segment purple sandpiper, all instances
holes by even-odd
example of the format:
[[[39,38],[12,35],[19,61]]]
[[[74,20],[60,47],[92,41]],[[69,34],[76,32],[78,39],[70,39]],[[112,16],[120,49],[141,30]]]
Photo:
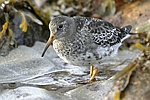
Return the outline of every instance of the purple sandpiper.
[[[51,20],[50,25],[49,23],[50,33],[50,37],[47,43],[43,53],[42,56],[43,57],[46,51],[51,44],[53,44],[53,47],[56,52],[60,58],[64,60],[64,61],[73,65],[82,66],[91,66],[90,74],[91,76],[90,81],[92,81],[97,73],[99,69],[93,67],[95,63],[96,64],[99,64],[102,59],[106,57],[108,58],[112,57],[116,54],[117,54],[118,49],[122,43],[122,41],[130,36],[130,31],[132,27],[131,25],[126,26],[122,28],[115,26],[108,22],[103,20],[94,18],[77,16],[72,17],[62,16],[58,16]]]

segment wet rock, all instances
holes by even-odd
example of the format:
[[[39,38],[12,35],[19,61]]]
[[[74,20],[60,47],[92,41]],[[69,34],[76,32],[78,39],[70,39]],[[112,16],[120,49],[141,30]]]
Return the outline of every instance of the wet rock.
[[[24,87],[20,87],[15,89],[7,90],[3,91],[0,95],[0,100],[72,100],[67,98],[69,97],[66,97],[61,94],[55,92],[51,92],[40,88],[26,86]]]
[[[83,86],[75,89],[73,90],[71,90],[66,93],[65,94],[65,95],[76,99],[77,100],[104,100],[105,97],[107,93],[110,89],[112,85],[113,82],[111,80],[108,84],[106,81],[102,81],[100,82],[96,82],[89,84]]]
[[[24,46],[19,46],[19,47],[11,52],[10,53],[8,56],[4,57],[0,57],[0,83],[8,83],[24,81],[30,79],[46,74],[50,73],[52,69],[53,68],[55,67],[53,63],[49,60],[47,59],[43,59],[38,51],[39,51],[38,48],[31,48]],[[42,50],[41,51],[42,53]]]

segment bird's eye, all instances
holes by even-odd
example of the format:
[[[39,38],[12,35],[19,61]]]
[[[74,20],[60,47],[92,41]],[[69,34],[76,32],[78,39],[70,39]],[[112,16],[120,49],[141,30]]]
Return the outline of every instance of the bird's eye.
[[[58,27],[59,29],[63,28],[63,24],[60,24]]]

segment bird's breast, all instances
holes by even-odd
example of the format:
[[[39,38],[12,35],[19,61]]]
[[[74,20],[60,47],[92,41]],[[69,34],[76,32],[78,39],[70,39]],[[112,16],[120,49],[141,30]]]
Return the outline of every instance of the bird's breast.
[[[120,44],[117,44],[111,47],[104,48],[100,46],[92,44],[84,44],[84,42],[79,41],[75,43],[76,42],[64,41],[54,40],[53,45],[54,50],[55,50],[59,57],[65,61],[66,62],[74,65],[83,66],[87,66],[95,64],[99,64],[103,58],[108,58],[109,60],[109,58],[114,56],[117,52],[118,50],[118,46],[119,48]]]

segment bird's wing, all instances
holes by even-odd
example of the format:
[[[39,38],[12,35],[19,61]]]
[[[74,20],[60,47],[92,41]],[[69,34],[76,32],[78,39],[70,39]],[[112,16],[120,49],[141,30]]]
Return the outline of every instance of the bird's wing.
[[[91,18],[87,17],[81,17],[77,16],[73,18],[78,22],[76,22],[77,24],[77,30],[80,31],[81,31],[87,34],[91,34],[91,39],[97,44],[102,46],[100,47],[108,47],[116,44],[121,42],[123,38],[127,37],[126,36],[130,31],[132,27],[129,25],[130,26],[126,26],[122,28],[115,26],[114,26],[110,23],[106,21],[104,21],[100,19]]]

